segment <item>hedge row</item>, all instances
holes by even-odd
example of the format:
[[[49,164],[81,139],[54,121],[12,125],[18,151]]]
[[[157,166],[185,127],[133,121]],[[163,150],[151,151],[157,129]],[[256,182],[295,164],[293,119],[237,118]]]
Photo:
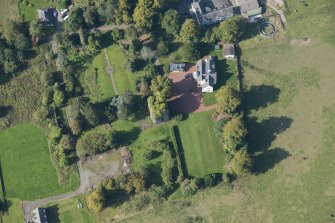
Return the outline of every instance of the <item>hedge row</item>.
[[[180,155],[180,149],[176,140],[176,136],[175,132],[178,127],[179,126],[171,125],[170,128],[170,132],[173,145],[174,149],[176,153],[177,164],[179,175],[179,177],[182,181],[184,178],[184,174],[181,162]]]

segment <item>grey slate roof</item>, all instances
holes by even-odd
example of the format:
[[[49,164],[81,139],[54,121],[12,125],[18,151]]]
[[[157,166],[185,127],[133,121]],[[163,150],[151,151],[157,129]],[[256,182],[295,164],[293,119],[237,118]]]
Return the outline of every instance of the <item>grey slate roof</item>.
[[[33,210],[33,223],[48,223],[47,217],[46,214],[46,210],[43,208],[37,208]]]
[[[259,4],[257,0],[236,0],[237,5],[241,6],[240,7],[241,14],[242,13],[246,13],[246,12],[254,10],[260,8]]]
[[[206,59],[202,59],[197,62],[196,65],[196,70],[194,74],[194,77],[198,84],[199,85],[203,88],[207,87],[208,86],[214,87],[214,84],[215,86],[217,80],[216,65],[216,57],[210,56],[209,55]]]
[[[199,24],[204,25],[208,25],[212,24],[217,23],[229,17],[233,16],[233,7],[228,0],[197,0],[191,3],[191,8],[196,17]]]
[[[37,10],[38,18],[40,21],[48,23],[53,23],[55,19],[54,13],[57,12],[55,8],[46,8],[44,9],[39,9]]]
[[[230,55],[235,56],[235,48],[234,44],[225,44],[224,47],[224,56],[226,56]]]
[[[170,63],[170,72],[176,72],[183,71],[181,72],[185,71],[186,67],[186,64],[184,63]]]

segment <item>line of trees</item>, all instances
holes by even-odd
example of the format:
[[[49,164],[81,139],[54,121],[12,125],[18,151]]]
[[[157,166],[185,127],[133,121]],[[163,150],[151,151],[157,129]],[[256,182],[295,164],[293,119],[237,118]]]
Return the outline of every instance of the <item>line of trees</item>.
[[[252,162],[251,158],[248,153],[247,143],[246,138],[247,134],[247,130],[245,127],[243,119],[243,114],[240,113],[241,101],[240,95],[237,90],[233,88],[229,85],[225,85],[218,90],[215,95],[217,103],[216,111],[216,115],[223,116],[223,119],[218,120],[213,130],[223,143],[223,149],[226,155],[229,162],[228,168],[231,174],[239,177],[242,176],[246,176],[250,171],[252,166]]]

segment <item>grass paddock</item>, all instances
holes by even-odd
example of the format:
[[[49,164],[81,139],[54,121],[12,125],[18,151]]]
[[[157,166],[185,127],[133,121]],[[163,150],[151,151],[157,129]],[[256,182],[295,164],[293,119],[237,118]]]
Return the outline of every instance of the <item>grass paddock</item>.
[[[73,190],[78,186],[78,177],[71,176],[67,185],[60,185],[58,179],[56,171],[52,164],[48,147],[46,136],[42,130],[30,124],[21,124],[0,132],[0,143],[1,141],[0,153],[1,161],[6,193],[8,198],[17,198],[23,200],[33,200]]]

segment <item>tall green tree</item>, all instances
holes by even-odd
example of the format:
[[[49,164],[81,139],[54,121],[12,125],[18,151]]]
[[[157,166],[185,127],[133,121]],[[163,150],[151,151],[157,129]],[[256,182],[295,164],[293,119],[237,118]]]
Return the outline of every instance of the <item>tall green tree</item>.
[[[29,40],[24,34],[20,33],[16,36],[16,37],[14,41],[14,45],[17,49],[22,50],[28,49],[31,45]]]
[[[43,27],[41,22],[38,20],[34,20],[30,22],[29,31],[30,34],[32,38],[33,45],[37,45],[40,37],[42,37],[44,35],[43,31]]]
[[[199,27],[195,20],[191,19],[186,19],[181,28],[180,35],[182,42],[187,43],[196,43],[199,41],[200,37],[200,32]]]
[[[179,35],[180,27],[180,19],[177,11],[173,9],[169,9],[171,10],[166,11],[162,19],[161,23],[162,27],[167,33],[172,35],[172,36],[176,37]]]
[[[245,138],[247,134],[247,131],[241,118],[232,118],[224,125],[223,130],[223,144],[224,150],[230,154],[235,154],[235,152],[241,149],[246,146],[246,143]]]
[[[216,110],[218,113],[229,114],[233,114],[241,104],[241,100],[237,91],[229,85],[225,85],[219,89],[215,95],[217,104],[216,109]]]
[[[90,193],[86,198],[86,203],[88,208],[92,211],[96,213],[101,212],[105,206],[106,201],[105,194],[104,190],[102,186],[98,186],[95,190]]]
[[[234,16],[227,19],[220,23],[219,29],[221,34],[221,38],[224,42],[229,43],[235,43],[239,41],[244,34],[246,25],[246,22],[244,18],[240,16]]]
[[[150,88],[154,95],[156,101],[165,102],[168,97],[169,97],[171,93],[171,89],[172,85],[171,80],[166,76],[157,76],[156,78],[152,80]]]
[[[152,0],[139,0],[134,11],[133,17],[136,27],[140,30],[149,30],[151,29],[153,24],[154,8],[154,1]]]
[[[250,172],[252,165],[252,160],[249,155],[246,149],[242,149],[238,151],[237,151],[234,156],[232,160],[230,162],[230,167],[232,172],[238,176],[242,177],[248,175]]]
[[[200,56],[200,53],[196,44],[194,43],[186,43],[179,49],[180,53],[180,54],[184,60],[189,61],[191,61],[198,60]]]

